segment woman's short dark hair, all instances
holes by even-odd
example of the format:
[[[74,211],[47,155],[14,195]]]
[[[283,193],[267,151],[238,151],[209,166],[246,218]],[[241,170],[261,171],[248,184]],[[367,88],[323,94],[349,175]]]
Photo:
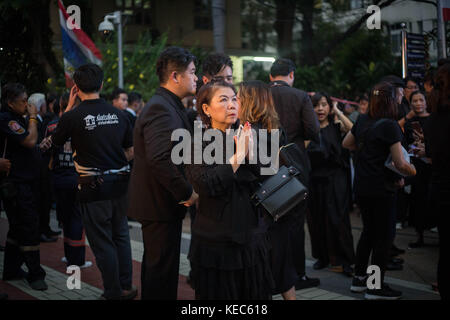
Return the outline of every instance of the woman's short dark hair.
[[[369,106],[369,116],[373,119],[382,119],[380,118],[396,119],[397,117],[396,89],[391,83],[387,82],[380,82],[374,86],[370,93]]]
[[[11,102],[15,100],[21,95],[26,92],[25,86],[19,83],[8,83],[3,86],[1,93],[1,107],[3,111],[7,107],[9,102]]]
[[[330,96],[326,93],[321,92],[317,92],[311,97],[311,101],[314,109],[317,106],[322,98],[325,97],[330,109],[328,117],[329,122],[330,120],[331,122],[333,118],[333,114],[331,114],[332,110],[333,110],[332,103]]]
[[[174,71],[180,72],[180,73],[185,71],[191,62],[196,62],[196,57],[191,53],[187,50],[183,48],[173,46],[164,50],[160,55],[157,62],[156,67],[156,72],[158,76],[160,84],[164,84],[168,81],[170,74]]]
[[[212,77],[219,73],[224,67],[228,66],[232,69],[233,69],[233,65],[232,61],[229,56],[221,53],[213,53],[215,54],[211,54],[206,57],[202,64],[202,70],[203,74],[209,77]]]
[[[228,88],[232,89],[235,94],[237,94],[236,90],[234,86],[223,81],[212,81],[207,83],[202,86],[197,94],[196,99],[196,107],[197,111],[201,118],[203,123],[208,127],[211,127],[211,121],[209,117],[205,114],[203,108],[202,109],[203,104],[209,105],[217,89],[222,88]]]
[[[81,66],[77,68],[73,76],[73,79],[78,88],[84,93],[90,93],[99,92],[102,85],[104,75],[102,69],[96,64],[91,63],[87,64]]]
[[[282,76],[286,76],[296,69],[294,62],[292,60],[284,58],[280,58],[275,61],[271,67],[270,71],[270,75],[273,77]]]
[[[446,63],[439,67],[435,75],[434,82],[435,83],[433,89],[430,94],[430,103],[433,114],[435,112],[440,112],[450,110],[450,63]]]
[[[411,93],[410,98],[411,103],[412,101],[413,96],[418,95],[416,94],[420,94],[424,96],[425,99],[426,95],[423,91],[419,90],[415,90],[415,91]]]

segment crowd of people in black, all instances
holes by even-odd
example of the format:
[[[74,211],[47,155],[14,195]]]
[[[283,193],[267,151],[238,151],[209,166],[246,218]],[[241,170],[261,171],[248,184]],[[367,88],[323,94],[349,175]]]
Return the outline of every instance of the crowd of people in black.
[[[196,76],[196,57],[183,48],[169,47],[161,53],[155,68],[161,85],[145,105],[141,94],[117,88],[107,100],[102,96],[103,70],[95,64],[80,66],[73,75],[74,85],[70,92],[61,96],[33,93],[28,97],[26,88],[17,82],[4,85],[1,92],[0,143],[1,198],[9,223],[4,255],[3,280],[26,279],[34,290],[46,290],[45,272],[40,263],[39,242],[55,242],[60,232],[49,229],[50,211],[55,202],[57,219],[63,231],[65,263],[86,268],[93,264],[85,259],[85,234],[88,239],[103,280],[104,292],[101,299],[135,299],[138,290],[132,284],[132,263],[128,218],[141,223],[144,248],[141,272],[141,299],[177,299],[182,223],[186,213],[190,214],[192,235],[188,257],[191,265],[188,281],[195,291],[196,299],[269,299],[277,293],[287,300],[295,300],[295,290],[318,286],[320,281],[305,274],[305,221],[309,230],[315,269],[327,268],[351,278],[350,291],[365,293],[365,299],[399,299],[402,293],[389,287],[384,280],[385,270],[402,270],[401,250],[394,245],[396,230],[408,224],[415,226],[418,238],[410,248],[424,246],[424,231],[437,226],[440,240],[440,254],[437,283],[442,299],[448,298],[445,252],[448,247],[446,214],[450,208],[450,125],[450,63],[446,60],[440,61],[438,69],[424,79],[385,77],[357,101],[357,109],[322,92],[308,93],[293,87],[295,68],[293,61],[280,58],[273,63],[267,83],[255,80],[242,82],[237,89],[233,84],[233,62],[225,54],[211,54],[203,62],[201,79]],[[254,148],[251,142],[261,140],[270,148],[275,138],[278,146],[294,143],[306,159],[302,172],[309,196],[276,222],[262,207],[252,203],[252,194],[271,176],[260,174],[268,165],[259,160],[261,142]],[[213,132],[214,140],[192,141],[193,147],[205,152],[218,139],[235,141],[231,159],[225,149],[212,152],[217,161],[173,161],[172,151],[181,140],[173,140],[173,132],[181,128],[192,134],[197,126],[204,132]],[[364,227],[355,249],[349,212],[358,207]],[[368,265],[377,265],[381,271],[381,287],[367,286]],[[267,140],[262,140],[261,129],[267,131]],[[21,269],[24,262],[29,272]]]

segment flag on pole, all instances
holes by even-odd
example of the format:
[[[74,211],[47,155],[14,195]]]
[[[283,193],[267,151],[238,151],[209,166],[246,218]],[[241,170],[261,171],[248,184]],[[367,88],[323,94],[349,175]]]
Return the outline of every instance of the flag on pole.
[[[443,19],[445,21],[450,21],[450,0],[442,0],[440,1],[441,3]]]
[[[64,66],[66,82],[66,86],[69,87],[73,86],[72,76],[75,69],[84,64],[89,63],[94,63],[101,66],[102,55],[93,42],[79,26],[75,26],[74,28],[69,28],[67,25],[67,21],[69,16],[61,0],[58,0],[60,23],[62,35],[62,44],[64,59]]]

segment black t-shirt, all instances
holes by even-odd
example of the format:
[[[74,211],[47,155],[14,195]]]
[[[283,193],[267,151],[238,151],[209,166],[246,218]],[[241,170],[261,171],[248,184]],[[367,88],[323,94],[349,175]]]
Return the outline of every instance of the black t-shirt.
[[[426,127],[426,147],[427,155],[432,158],[432,178],[433,184],[435,184],[446,190],[450,190],[450,111],[442,111],[440,112],[432,113]]]
[[[77,185],[77,181],[78,175],[75,169],[73,158],[73,153],[71,145],[71,138],[62,146],[53,146],[48,152],[51,156],[51,169],[53,184],[57,187],[74,187]],[[58,119],[52,121],[47,125],[46,132],[46,137],[51,136],[55,131],[59,121]]]
[[[90,100],[85,100],[75,109],[63,114],[55,131],[52,137],[52,142],[58,146],[62,146],[70,137],[74,156],[73,157],[76,169],[79,175],[83,176],[100,174],[107,171],[113,170],[128,171],[129,169],[128,163],[123,149],[132,147],[132,130],[129,122],[121,110],[115,108],[103,99],[94,99]]]
[[[29,134],[28,129],[28,124],[26,119],[19,115],[10,111],[0,112],[0,149],[2,158],[6,143],[6,151],[5,158],[10,160],[11,164],[11,168],[8,178],[12,181],[23,182],[27,182],[35,180],[39,178],[39,166],[41,159],[40,151],[37,146],[30,148],[25,147],[21,143]]]
[[[355,191],[357,195],[364,196],[385,196],[389,191],[386,187],[386,182],[388,179],[389,169],[385,168],[385,162],[390,152],[390,146],[403,140],[403,135],[399,125],[395,120],[385,119],[378,121],[372,119],[367,115],[362,114],[358,118],[351,131],[355,137],[356,143],[360,148],[357,153],[357,159],[355,165]]]

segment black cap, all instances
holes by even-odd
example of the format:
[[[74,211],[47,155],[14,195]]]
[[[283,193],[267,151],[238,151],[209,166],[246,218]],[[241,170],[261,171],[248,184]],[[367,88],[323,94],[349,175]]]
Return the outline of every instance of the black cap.
[[[399,87],[404,88],[405,86],[405,85],[404,81],[400,78],[394,75],[389,75],[384,77],[379,81],[383,82],[387,82],[394,86],[395,87]]]

